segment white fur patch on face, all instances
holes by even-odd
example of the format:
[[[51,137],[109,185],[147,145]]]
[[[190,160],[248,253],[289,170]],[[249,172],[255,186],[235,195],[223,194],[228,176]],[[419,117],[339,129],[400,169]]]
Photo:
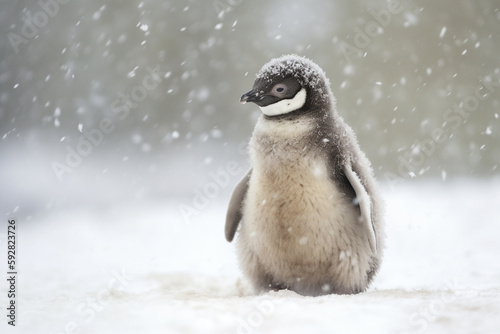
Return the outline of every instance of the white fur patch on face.
[[[263,107],[259,107],[264,114],[268,116],[273,116],[285,114],[301,108],[305,104],[306,98],[306,89],[302,88],[292,99],[287,99],[281,100],[273,104]]]

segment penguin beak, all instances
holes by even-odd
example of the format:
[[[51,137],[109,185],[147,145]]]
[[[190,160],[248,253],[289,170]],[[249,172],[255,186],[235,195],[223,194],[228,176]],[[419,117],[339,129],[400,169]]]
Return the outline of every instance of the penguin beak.
[[[250,91],[241,96],[240,101],[240,103],[244,104],[247,102],[256,102],[261,101],[264,97],[264,95],[260,94],[259,91],[260,90],[254,89]]]

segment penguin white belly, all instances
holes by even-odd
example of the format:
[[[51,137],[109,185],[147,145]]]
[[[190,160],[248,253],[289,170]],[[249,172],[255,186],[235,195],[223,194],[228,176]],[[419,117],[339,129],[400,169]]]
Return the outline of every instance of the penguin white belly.
[[[265,272],[272,276],[274,280],[297,290],[313,288],[333,289],[339,292],[348,293],[363,288],[370,267],[371,255],[364,242],[366,235],[362,225],[359,221],[359,210],[349,202],[330,179],[326,162],[322,157],[307,150],[294,150],[289,146],[284,148],[274,147],[272,155],[259,149],[253,151],[253,169],[248,192],[243,209],[243,220],[240,232],[244,247],[240,247],[240,252],[251,252],[257,257]]]

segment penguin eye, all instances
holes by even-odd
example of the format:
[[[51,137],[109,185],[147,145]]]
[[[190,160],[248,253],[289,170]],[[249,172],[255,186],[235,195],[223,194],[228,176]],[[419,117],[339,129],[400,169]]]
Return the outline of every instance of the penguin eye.
[[[282,84],[278,84],[273,87],[272,91],[278,95],[282,95],[286,92],[287,88],[286,85]]]

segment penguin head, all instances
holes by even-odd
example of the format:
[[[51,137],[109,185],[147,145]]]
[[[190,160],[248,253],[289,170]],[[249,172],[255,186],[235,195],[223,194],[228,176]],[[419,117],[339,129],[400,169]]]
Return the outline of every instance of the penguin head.
[[[275,117],[279,118],[284,116],[288,117],[314,113],[329,112],[334,101],[333,96],[329,87],[329,82],[321,68],[310,60],[306,58],[295,55],[286,55],[279,58],[273,59],[262,67],[254,83],[252,90],[244,94],[240,99],[240,103],[253,102],[258,105],[264,115],[271,118]]]

